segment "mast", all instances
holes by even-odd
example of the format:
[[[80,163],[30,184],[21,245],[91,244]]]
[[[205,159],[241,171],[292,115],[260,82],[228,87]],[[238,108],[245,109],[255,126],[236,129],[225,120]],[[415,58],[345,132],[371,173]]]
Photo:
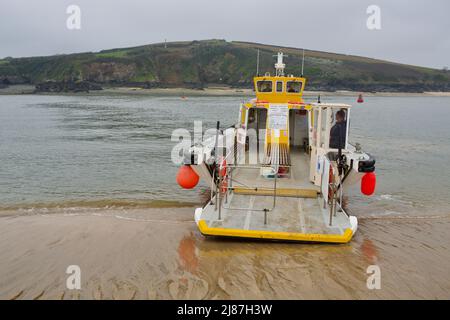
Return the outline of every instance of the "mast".
[[[304,65],[305,51],[303,48],[302,51],[303,49],[302,54],[302,58],[301,73],[301,77],[305,76],[304,75]]]
[[[257,49],[257,61],[256,72],[256,76],[259,76],[259,65],[260,55],[260,51],[261,50]]]
[[[276,75],[277,76],[284,76],[285,63],[283,63],[283,57],[286,56],[287,58],[287,55],[284,55],[282,52],[278,52],[277,56],[276,54],[277,59],[277,63],[275,63]]]

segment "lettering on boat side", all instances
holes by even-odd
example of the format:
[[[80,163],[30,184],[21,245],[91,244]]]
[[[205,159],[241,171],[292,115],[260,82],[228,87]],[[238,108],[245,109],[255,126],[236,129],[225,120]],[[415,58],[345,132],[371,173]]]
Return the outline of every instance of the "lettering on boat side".
[[[69,265],[66,270],[66,274],[70,274],[69,275],[66,281],[66,285],[67,289],[72,290],[80,290],[81,288],[81,268],[77,265]]]
[[[202,316],[207,318],[211,315],[215,314],[224,316],[229,317],[235,315],[270,315],[272,311],[272,305],[268,304],[267,305],[237,304],[222,304],[220,308],[216,307],[206,306],[189,306],[185,303],[183,306],[179,306],[177,312],[178,315],[195,315]]]
[[[367,269],[366,268],[366,273],[370,276],[367,278],[366,285],[369,290],[377,289],[377,290],[381,289],[381,271],[379,266],[377,265],[369,265]]]
[[[68,14],[69,15],[66,21],[66,25],[67,29],[72,30],[80,30],[81,28],[81,10],[79,6],[77,5],[69,5],[66,10],[66,14]]]
[[[367,7],[366,12],[369,15],[366,22],[366,25],[369,30],[381,30],[381,10],[379,6],[377,5],[371,5]]]

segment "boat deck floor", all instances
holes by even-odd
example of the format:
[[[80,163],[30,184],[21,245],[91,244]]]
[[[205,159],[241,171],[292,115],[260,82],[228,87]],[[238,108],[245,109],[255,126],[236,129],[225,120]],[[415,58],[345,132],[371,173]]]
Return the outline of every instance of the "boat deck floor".
[[[287,188],[292,189],[304,189],[319,192],[319,187],[312,184],[309,180],[309,156],[299,150],[291,150],[290,156],[291,160],[290,177],[277,178],[277,189]],[[232,176],[233,180],[233,187],[245,187],[274,188],[274,179],[263,177],[258,169],[240,168],[236,168],[233,172]]]
[[[273,196],[248,195],[232,194],[228,198],[227,204],[223,199],[219,220],[219,209],[216,210],[214,204],[209,204],[204,208],[201,219],[205,220],[209,228],[220,228],[280,232],[288,232],[308,234],[343,234],[347,228],[351,228],[348,218],[344,212],[338,212],[333,217],[331,227],[329,224],[329,209],[323,209],[319,198],[277,197],[276,204],[272,211],[267,212],[267,224],[264,223],[264,213],[263,209],[271,209],[273,206]]]
[[[233,188],[226,197],[221,194],[220,219],[219,215],[219,204],[215,205],[216,197],[202,210],[201,219],[205,221],[209,228],[219,228],[245,230],[280,232],[286,232],[306,234],[342,235],[351,226],[348,217],[343,211],[339,211],[334,215],[330,226],[330,213],[329,208],[323,208],[323,199],[318,196],[319,188],[309,182],[309,162],[305,153],[299,151],[291,153],[292,168],[290,178],[277,178],[277,191],[285,190],[284,196],[277,196],[274,204],[273,189],[274,185],[273,178],[262,177],[258,169],[236,168],[232,176],[233,180]],[[256,192],[252,193],[250,189],[255,187],[272,189],[264,193]],[[249,188],[247,193],[240,192],[239,187]],[[290,191],[312,191],[306,193],[286,192]],[[266,224],[264,210],[268,208]]]

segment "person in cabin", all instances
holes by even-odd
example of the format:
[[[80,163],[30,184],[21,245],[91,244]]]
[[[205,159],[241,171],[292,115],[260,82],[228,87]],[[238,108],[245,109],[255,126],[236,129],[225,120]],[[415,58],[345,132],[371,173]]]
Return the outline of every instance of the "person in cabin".
[[[346,116],[345,112],[342,108],[341,110],[337,111],[335,116],[336,122],[333,126],[330,131],[330,140],[329,147],[339,149],[339,147],[341,148],[345,148],[346,138]]]
[[[293,85],[291,83],[290,85],[289,83],[287,92],[291,93],[295,93],[297,92]]]
[[[272,91],[271,84],[268,82],[267,82],[263,83],[263,84],[261,92],[270,92]]]

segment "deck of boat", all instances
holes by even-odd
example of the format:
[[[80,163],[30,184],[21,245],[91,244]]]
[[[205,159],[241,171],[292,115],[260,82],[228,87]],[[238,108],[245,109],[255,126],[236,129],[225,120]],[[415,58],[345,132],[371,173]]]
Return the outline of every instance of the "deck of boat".
[[[291,168],[289,177],[285,178],[277,178],[277,190],[294,190],[303,190],[315,197],[318,192],[320,191],[318,186],[316,186],[309,181],[309,162],[308,158],[309,156],[302,151],[298,150],[292,150],[290,155],[291,161]],[[233,182],[232,186],[236,188],[243,187],[237,190],[239,193],[246,188],[253,188],[253,187],[274,189],[274,179],[270,178],[266,178],[261,175],[259,170],[255,169],[240,168],[236,168],[233,173]]]
[[[337,211],[332,221],[332,225],[329,224],[330,214],[329,208],[323,208],[323,200],[319,196],[319,188],[309,182],[309,166],[308,155],[300,151],[292,151],[291,156],[291,173],[289,178],[277,178],[277,196],[274,203],[273,189],[274,185],[274,179],[261,176],[259,169],[236,168],[233,173],[233,189],[226,198],[222,195],[219,220],[219,205],[215,206],[216,197],[203,209],[200,217],[206,224],[207,228],[220,229],[223,236],[227,230],[292,233],[306,235],[344,235],[351,226],[348,216],[342,211]],[[266,223],[263,209],[268,209]],[[256,235],[255,238],[263,236]]]
[[[333,218],[332,226],[329,225],[329,211],[322,208],[318,198],[300,198],[288,197],[278,198],[274,210],[267,213],[267,223],[264,225],[264,208],[270,209],[273,205],[273,197],[269,196],[232,194],[228,199],[228,202],[223,204],[221,211],[221,218],[219,221],[219,212],[215,208],[214,204],[206,206],[203,211],[202,218],[210,228],[223,228],[245,230],[250,230],[299,233],[306,234],[343,234],[347,228],[351,228],[348,218],[343,212],[338,212]]]

